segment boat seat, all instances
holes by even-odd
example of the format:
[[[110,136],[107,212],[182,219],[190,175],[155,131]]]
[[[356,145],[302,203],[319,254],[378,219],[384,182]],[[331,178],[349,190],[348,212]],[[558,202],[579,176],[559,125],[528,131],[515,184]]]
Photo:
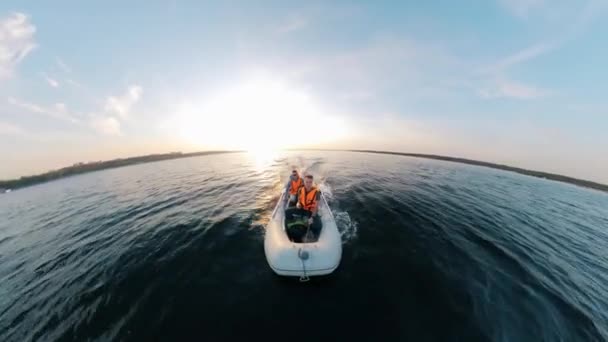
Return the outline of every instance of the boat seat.
[[[295,217],[291,221],[286,218],[285,221],[285,231],[290,241],[298,243],[306,242],[308,243],[317,241],[320,235],[322,224],[320,217],[316,217],[310,227],[308,227],[308,222],[307,218],[303,217]]]

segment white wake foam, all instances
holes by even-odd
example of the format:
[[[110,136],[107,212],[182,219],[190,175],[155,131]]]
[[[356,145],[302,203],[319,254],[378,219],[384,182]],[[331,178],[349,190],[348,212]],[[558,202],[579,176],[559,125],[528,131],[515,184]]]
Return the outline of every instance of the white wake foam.
[[[358,230],[358,225],[356,221],[352,220],[347,212],[343,211],[337,211],[333,213],[336,221],[337,226],[342,238],[342,243],[344,244],[356,238]]]

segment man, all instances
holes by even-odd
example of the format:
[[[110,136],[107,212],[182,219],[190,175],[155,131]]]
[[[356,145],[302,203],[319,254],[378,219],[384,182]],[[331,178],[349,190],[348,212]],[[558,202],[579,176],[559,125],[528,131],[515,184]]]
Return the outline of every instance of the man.
[[[288,234],[296,242],[301,242],[302,239],[306,234],[309,228],[316,237],[318,237],[321,229],[321,223],[319,217],[317,216],[318,208],[318,203],[320,199],[320,192],[313,184],[313,175],[306,175],[304,181],[304,186],[299,189],[297,199],[297,207],[288,209],[284,212],[288,222],[298,222],[293,216],[297,216],[305,220],[306,225],[292,225],[288,224]]]
[[[299,176],[298,171],[294,169],[285,187],[285,192],[288,197],[288,207],[296,204],[298,191],[303,185],[303,179]]]
[[[320,193],[317,188],[313,184],[313,175],[305,175],[304,187],[299,188],[298,197],[297,208],[306,211],[305,215],[309,218],[307,223],[312,224],[313,222],[313,217],[315,217],[317,213],[318,207],[318,201],[320,197]]]

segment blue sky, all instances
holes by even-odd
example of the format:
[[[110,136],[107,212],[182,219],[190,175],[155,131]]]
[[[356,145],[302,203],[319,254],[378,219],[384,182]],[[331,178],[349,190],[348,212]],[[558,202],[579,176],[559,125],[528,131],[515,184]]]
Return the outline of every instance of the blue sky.
[[[204,150],[214,148],[347,147],[443,154],[485,160],[608,182],[608,67],[608,1],[495,0],[457,2],[440,1],[346,2],[264,2],[264,7],[247,1],[213,3],[196,1],[109,1],[98,2],[60,1],[3,1],[0,5],[0,148],[3,158],[0,179],[35,173],[79,162],[159,152]],[[303,139],[293,132],[309,131]]]

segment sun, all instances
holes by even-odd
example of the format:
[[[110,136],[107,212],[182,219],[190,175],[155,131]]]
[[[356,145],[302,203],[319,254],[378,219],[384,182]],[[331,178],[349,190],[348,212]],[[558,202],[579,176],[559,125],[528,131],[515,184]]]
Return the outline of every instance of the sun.
[[[306,93],[295,89],[282,82],[269,78],[258,77],[239,82],[232,86],[221,89],[201,97],[191,97],[179,105],[172,125],[182,139],[200,148],[213,149],[245,150],[256,156],[262,157],[274,154],[277,150],[314,145],[326,141],[344,136],[345,126],[340,120],[324,115],[319,105]]]

